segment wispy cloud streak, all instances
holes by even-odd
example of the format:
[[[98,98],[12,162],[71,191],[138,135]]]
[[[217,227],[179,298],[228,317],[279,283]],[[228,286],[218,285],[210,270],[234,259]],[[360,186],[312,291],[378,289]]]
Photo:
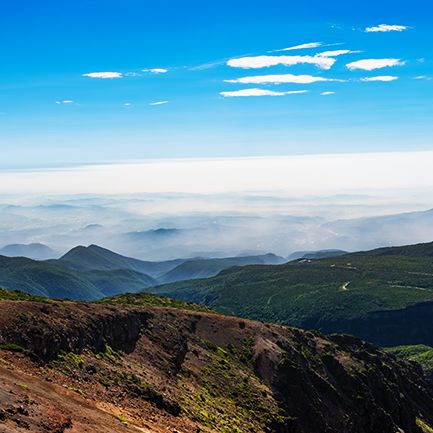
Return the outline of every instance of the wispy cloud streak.
[[[228,91],[220,92],[220,95],[224,97],[250,97],[273,96],[283,96],[293,94],[299,94],[306,93],[308,90],[301,90],[281,92],[273,91],[264,89],[254,88],[249,89],[245,89],[234,91]]]

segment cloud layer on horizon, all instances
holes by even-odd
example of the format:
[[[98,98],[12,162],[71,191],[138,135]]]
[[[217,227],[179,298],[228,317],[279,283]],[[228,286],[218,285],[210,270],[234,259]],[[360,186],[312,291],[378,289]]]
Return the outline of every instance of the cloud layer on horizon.
[[[237,192],[248,191],[264,191],[263,179],[267,178],[266,191],[284,191],[288,193],[305,194],[328,193],[337,194],[346,191],[371,190],[433,187],[431,168],[433,164],[433,151],[414,152],[404,152],[310,155],[301,155],[270,157],[179,159],[151,160],[132,163],[111,164],[40,170],[0,171],[0,194],[72,194],[93,193],[108,194],[145,192],[150,193],[164,192],[203,193]]]

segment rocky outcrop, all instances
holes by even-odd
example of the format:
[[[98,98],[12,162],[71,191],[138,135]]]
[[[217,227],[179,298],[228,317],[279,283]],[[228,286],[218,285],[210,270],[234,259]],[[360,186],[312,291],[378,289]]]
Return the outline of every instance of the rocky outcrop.
[[[353,337],[338,335],[328,337],[312,332],[266,324],[204,312],[126,305],[107,305],[66,302],[0,301],[0,354],[13,375],[20,371],[32,374],[32,379],[65,386],[86,398],[86,408],[91,403],[124,422],[146,431],[246,433],[421,433],[426,426],[433,425],[433,394],[418,365],[403,361]],[[68,399],[62,399],[56,388],[50,388],[50,410],[64,415],[71,425],[89,426],[94,415],[70,409]],[[32,404],[13,416],[32,427],[38,413],[43,413],[45,400],[33,391],[37,386],[33,383],[24,390]],[[100,422],[108,433],[119,431],[108,422]],[[18,431],[22,431],[13,419],[0,420],[0,432],[3,422],[9,422]],[[31,354],[37,362],[30,361],[27,354]],[[0,412],[5,410],[0,397]]]
[[[127,353],[133,351],[142,329],[146,324],[150,315],[148,311],[130,310],[93,304],[79,303],[66,303],[49,302],[45,303],[29,303],[21,306],[12,317],[8,317],[9,321],[6,326],[0,327],[0,344],[11,342],[23,347],[37,359],[46,362],[52,360],[61,352],[69,352],[80,353],[86,348],[96,352],[102,352],[106,344],[116,349]],[[4,301],[2,308],[15,310],[17,303]]]

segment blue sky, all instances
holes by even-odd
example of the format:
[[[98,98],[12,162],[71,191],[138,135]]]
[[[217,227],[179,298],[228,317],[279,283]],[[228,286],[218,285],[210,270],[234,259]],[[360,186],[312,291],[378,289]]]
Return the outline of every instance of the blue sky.
[[[432,150],[433,112],[432,6],[426,1],[364,1],[360,4],[351,2],[225,1],[214,2],[113,0],[37,1],[26,0],[3,5],[0,20],[1,65],[0,74],[0,169],[50,167],[154,158],[218,157]],[[276,51],[309,43],[316,43],[316,47]],[[118,78],[91,78],[108,76],[107,72],[115,73]],[[352,51],[344,54],[324,53],[339,50]],[[265,96],[238,96],[259,93]]]

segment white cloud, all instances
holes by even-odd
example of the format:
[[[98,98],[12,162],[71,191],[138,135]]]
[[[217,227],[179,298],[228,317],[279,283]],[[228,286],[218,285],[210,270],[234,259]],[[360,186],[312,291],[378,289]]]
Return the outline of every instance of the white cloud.
[[[345,66],[350,70],[354,70],[358,69],[370,71],[373,70],[388,67],[399,66],[403,66],[406,62],[399,59],[389,58],[383,59],[367,59],[351,62]]]
[[[168,101],[158,101],[154,102],[147,104],[150,106],[154,106],[163,105],[168,103]]]
[[[207,193],[259,191],[279,191],[297,195],[334,194],[374,190],[382,193],[382,189],[416,188],[433,187],[433,178],[430,173],[433,162],[433,151],[418,152],[408,152],[278,156],[274,157],[178,159],[139,161],[135,163],[103,164],[99,165],[51,169],[0,171],[0,194],[34,194],[105,193],[110,195],[120,193],[160,192]],[[262,185],[266,178],[266,186]]]
[[[143,69],[142,72],[148,72],[156,74],[163,74],[168,72],[168,69],[162,68],[152,68],[150,69]]]
[[[127,102],[123,104],[125,107],[129,107],[133,105],[131,104],[133,103]]]
[[[400,32],[408,29],[408,27],[403,25],[395,25],[379,24],[381,25],[370,27],[365,28],[365,32],[369,33],[373,32],[387,32],[396,31]]]
[[[335,94],[335,92],[331,91],[324,91],[326,92],[322,92],[321,95],[323,96],[327,96]]]
[[[264,55],[262,56],[258,56],[237,58],[228,60],[227,65],[231,67],[249,69],[253,69],[269,67],[278,65],[291,66],[299,64],[312,64],[326,70],[331,68],[337,60],[328,57],[312,56],[268,56]]]
[[[388,82],[397,80],[399,78],[396,76],[376,76],[372,77],[369,77],[361,78],[361,81],[368,82],[373,82],[377,81],[382,82]]]
[[[309,75],[280,74],[281,75],[269,75],[249,76],[231,80],[224,80],[229,83],[254,84],[273,84],[288,83],[305,84],[309,84],[317,82],[338,81],[342,81],[344,80],[339,80]]]
[[[299,90],[295,91],[279,92],[263,89],[255,88],[249,89],[244,89],[236,91],[230,91],[220,92],[220,95],[227,97],[247,97],[270,96],[282,96],[292,94],[297,94],[306,93],[308,90]]]
[[[331,51],[327,51],[320,53],[315,56],[320,57],[334,57],[342,55],[358,53],[362,52],[361,51],[343,50],[333,50]]]
[[[421,76],[417,76],[413,77],[413,79],[418,80],[431,80],[432,78],[428,76],[422,75]]]
[[[123,76],[123,74],[119,72],[92,72],[90,73],[82,74],[82,76],[87,77],[101,79],[109,79],[122,78]]]
[[[56,101],[56,104],[61,105],[69,105],[74,103],[74,101],[72,100],[63,100],[59,101]]]
[[[314,42],[310,43],[306,43],[290,47],[277,50],[275,51],[289,51],[294,50],[309,49],[316,48],[322,46],[322,43],[320,42]]]

